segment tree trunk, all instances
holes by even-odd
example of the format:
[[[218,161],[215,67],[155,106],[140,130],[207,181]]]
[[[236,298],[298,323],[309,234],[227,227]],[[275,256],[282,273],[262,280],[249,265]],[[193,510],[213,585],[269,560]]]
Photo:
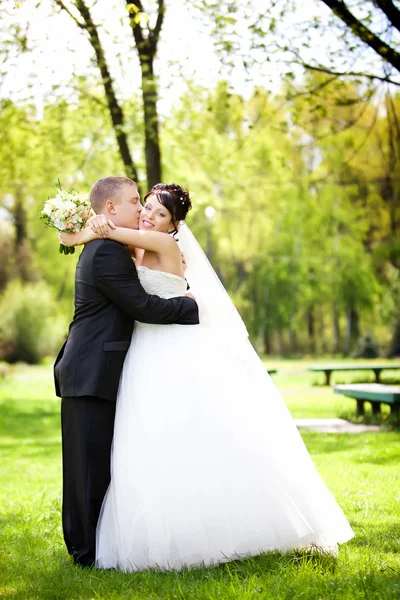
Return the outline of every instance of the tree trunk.
[[[320,306],[318,312],[318,339],[316,345],[316,350],[318,354],[325,354],[325,333],[324,312],[324,308]]]
[[[340,334],[339,313],[337,303],[334,303],[333,308],[333,336],[332,353],[335,354],[337,353],[339,348]]]
[[[391,344],[389,352],[389,358],[394,358],[392,357],[400,356],[400,316],[399,316],[396,322],[391,342]]]
[[[130,23],[140,63],[142,79],[142,92],[144,115],[146,170],[148,188],[162,181],[161,155],[159,137],[159,122],[157,106],[158,96],[158,87],[154,72],[154,60],[165,13],[164,0],[158,0],[157,20],[153,29],[147,26],[147,35],[145,36],[141,23],[140,16],[144,13],[141,1],[125,0],[130,14]]]
[[[269,330],[265,326],[263,334],[263,341],[264,353],[266,354],[270,354],[271,352],[271,338]]]
[[[157,107],[158,96],[157,91],[157,85],[154,74],[153,67],[153,58],[150,53],[146,53],[139,51],[142,74],[142,92],[144,112],[145,142],[146,170],[148,189],[157,183],[162,182],[161,155],[159,137],[159,127]]]
[[[310,307],[307,314],[307,321],[308,343],[310,353],[315,351],[315,320],[314,311],[313,307]]]
[[[15,260],[15,274],[24,282],[32,282],[37,280],[37,270],[34,265],[32,251],[27,234],[28,230],[27,223],[28,217],[25,205],[25,190],[21,184],[16,188],[15,195],[13,212],[15,232],[14,252]]]
[[[295,353],[297,344],[297,341],[295,329],[294,330],[295,315],[293,314],[290,320],[289,331],[289,349],[291,354]]]
[[[358,337],[360,333],[359,326],[359,316],[357,311],[354,307],[350,306],[347,311],[347,319],[345,339],[344,350],[344,355],[349,355],[351,351],[352,346],[354,342]]]
[[[26,210],[24,204],[24,191],[22,187],[18,186],[15,193],[14,207],[13,211],[15,230],[15,254],[17,254],[20,247],[25,241],[27,237],[27,215]]]

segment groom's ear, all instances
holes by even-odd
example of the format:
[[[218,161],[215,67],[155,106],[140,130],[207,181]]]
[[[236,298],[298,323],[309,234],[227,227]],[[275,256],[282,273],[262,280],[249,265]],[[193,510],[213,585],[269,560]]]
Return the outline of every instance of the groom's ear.
[[[111,215],[115,215],[116,214],[116,210],[114,202],[110,200],[109,199],[106,203],[106,208],[107,212],[111,214]]]

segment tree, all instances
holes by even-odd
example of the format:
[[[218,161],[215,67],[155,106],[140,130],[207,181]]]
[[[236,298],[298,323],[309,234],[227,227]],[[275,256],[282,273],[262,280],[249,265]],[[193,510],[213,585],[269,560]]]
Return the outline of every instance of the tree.
[[[319,157],[311,181],[323,202],[333,202],[336,207],[332,215],[336,229],[335,255],[337,259],[337,268],[334,274],[335,287],[338,304],[335,310],[346,314],[344,349],[349,352],[360,332],[360,312],[373,309],[374,302],[379,311],[386,302],[381,296],[392,297],[393,315],[397,307],[394,270],[399,271],[400,250],[400,143],[397,113],[399,99],[388,92],[383,97],[381,106],[368,102],[363,102],[360,87],[350,83],[337,82],[331,86],[340,86],[340,96],[322,87],[312,100],[305,97],[293,98],[293,122],[306,132],[309,142],[318,152]],[[325,74],[315,73],[309,75],[309,86],[316,88],[319,81],[324,81]],[[353,235],[344,243],[343,236],[351,231]]]
[[[383,337],[384,347],[388,344],[388,332],[396,317],[394,276],[392,282],[386,272],[396,270],[388,261],[386,246],[391,239],[391,213],[395,214],[396,195],[389,203],[383,200],[380,186],[387,176],[390,141],[387,116],[364,98],[358,85],[336,81],[334,92],[322,86],[318,96],[319,109],[304,95],[283,102],[285,91],[279,96],[258,87],[247,101],[234,92],[222,81],[211,92],[194,86],[174,111],[163,130],[163,144],[167,152],[166,173],[195,192],[194,207],[189,216],[189,223],[206,249],[208,231],[212,241],[212,258],[246,322],[253,341],[267,352],[351,352],[359,336],[374,323],[374,335]],[[209,204],[217,210],[212,222],[207,228],[204,210]],[[325,75],[313,72],[310,85],[317,87]],[[396,180],[396,164],[392,176]]]
[[[26,282],[42,278],[53,286],[58,300],[65,300],[70,307],[73,288],[74,257],[67,260],[57,252],[57,238],[54,230],[45,228],[38,216],[45,200],[56,192],[55,187],[59,178],[63,189],[88,190],[99,172],[117,172],[122,168],[112,135],[112,130],[105,110],[94,113],[92,109],[92,100],[83,94],[70,106],[64,99],[45,105],[42,118],[38,118],[32,106],[17,106],[9,100],[0,101],[0,243],[2,258],[2,267],[0,271],[0,293],[10,279],[19,278]],[[125,108],[130,118],[135,118],[128,104]]]
[[[397,3],[390,0],[347,0],[311,0],[309,4],[310,10],[304,10],[304,5],[291,0],[273,1],[266,3],[261,11],[255,0],[239,0],[223,4],[208,0],[195,3],[207,23],[212,26],[216,47],[224,66],[241,64],[247,72],[250,80],[256,72],[268,78],[274,60],[280,65],[282,73],[296,80],[301,70],[322,72],[329,76],[331,81],[343,76],[356,78],[372,84],[381,81],[400,86],[400,11]]]
[[[165,12],[164,0],[157,0],[157,13],[154,27],[150,27],[150,15],[146,13],[140,0],[133,1],[125,0],[126,9],[129,16],[129,23],[140,63],[142,82],[142,88],[147,186],[151,187],[162,179],[160,142],[159,141],[159,121],[157,107],[158,93],[157,82],[154,71],[154,61]],[[83,0],[72,0],[70,8],[64,0],[53,1],[72,18],[79,28],[87,33],[95,55],[96,62],[100,72],[108,108],[122,159],[127,175],[139,182],[138,170],[134,163],[128,141],[126,117],[123,106],[118,100],[114,82],[111,76],[105,52],[100,38],[99,27],[94,21],[88,4]],[[75,13],[79,13],[79,18]]]
[[[130,24],[139,58],[141,70],[145,137],[145,149],[147,180],[148,189],[162,180],[161,156],[159,136],[159,121],[157,108],[158,96],[157,82],[154,71],[154,61],[165,12],[164,0],[158,0],[157,16],[154,27],[150,28],[148,15],[144,11],[141,1],[132,2],[126,1],[130,16]],[[146,26],[142,26],[143,20]]]
[[[278,42],[278,48],[289,52],[292,64],[299,64],[307,70],[318,71],[335,77],[342,76],[351,76],[367,80],[388,82],[400,87],[400,56],[399,49],[400,11],[392,0],[365,0],[361,3],[354,0],[346,2],[342,0],[315,0],[315,4],[330,8],[331,16],[324,11],[298,24],[304,41],[297,45],[290,44],[286,47]],[[315,47],[316,35],[321,39],[333,33],[336,39],[334,48],[321,53],[322,59],[314,52],[311,58],[306,58],[307,49]],[[288,0],[281,14],[292,12],[294,5]],[[269,30],[274,29],[274,24],[271,20]]]
[[[400,73],[400,54],[396,48],[396,42],[391,45],[384,40],[384,33],[389,29],[396,29],[400,32],[400,11],[392,0],[373,0],[363,4],[369,4],[367,12],[364,18],[356,16],[357,6],[353,12],[343,0],[320,0],[331,9],[335,16],[339,18],[351,31],[353,35],[377,53],[383,60],[391,65]],[[378,8],[381,14],[385,16],[386,22],[383,29],[381,29],[381,33],[377,34],[373,31],[374,8]]]
[[[28,229],[28,194],[25,179],[27,175],[30,147],[36,131],[35,123],[30,120],[26,110],[15,106],[11,101],[2,101],[0,105],[0,174],[2,197],[0,201],[0,206],[7,218],[8,223],[12,226],[12,253],[6,252],[10,239],[5,230],[1,240],[2,250],[4,254],[5,270],[9,278],[15,276],[26,282],[35,280],[37,276]],[[3,279],[3,286],[7,284],[7,278]]]
[[[111,76],[103,46],[100,39],[98,28],[93,19],[89,8],[83,0],[76,0],[72,4],[80,15],[81,19],[74,15],[63,0],[54,0],[57,5],[63,10],[70,15],[78,27],[86,32],[88,36],[96,57],[96,62],[100,72],[107,104],[121,157],[127,176],[139,182],[137,169],[133,161],[128,142],[126,131],[126,120],[123,108],[118,100],[115,88],[115,84]]]

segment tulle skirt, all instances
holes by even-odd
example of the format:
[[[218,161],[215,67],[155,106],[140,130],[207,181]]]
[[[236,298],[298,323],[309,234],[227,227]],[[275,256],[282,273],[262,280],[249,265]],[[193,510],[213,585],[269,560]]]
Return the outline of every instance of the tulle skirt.
[[[112,479],[103,504],[97,531],[97,567],[132,571],[150,568],[177,569],[188,566],[211,565],[272,550],[287,551],[293,549],[315,547],[335,553],[338,545],[350,539],[353,533],[341,509],[317,472],[293,421],[274,384],[248,340],[223,340],[203,326],[162,326],[137,324],[123,370],[117,402],[111,471]]]

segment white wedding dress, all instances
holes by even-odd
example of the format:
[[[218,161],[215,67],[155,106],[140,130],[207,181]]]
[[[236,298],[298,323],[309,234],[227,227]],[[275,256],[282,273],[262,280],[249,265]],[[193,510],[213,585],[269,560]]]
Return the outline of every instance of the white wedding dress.
[[[153,325],[137,323],[123,369],[117,403],[112,460],[112,479],[104,501],[97,531],[97,567],[134,571],[150,568],[177,569],[187,566],[210,565],[275,549],[282,551],[315,546],[334,553],[338,545],[354,536],[343,513],[316,470],[292,419],[271,378],[248,340],[228,340],[207,326]],[[186,281],[176,275],[138,267],[139,277],[147,292],[167,298],[186,294]]]

